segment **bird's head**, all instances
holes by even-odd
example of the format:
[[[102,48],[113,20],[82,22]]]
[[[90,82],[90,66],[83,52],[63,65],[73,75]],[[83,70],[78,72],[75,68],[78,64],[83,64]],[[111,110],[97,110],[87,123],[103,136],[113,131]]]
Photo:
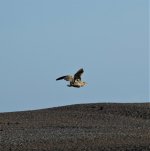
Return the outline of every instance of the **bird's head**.
[[[88,84],[89,83],[83,82],[83,84],[84,86]]]

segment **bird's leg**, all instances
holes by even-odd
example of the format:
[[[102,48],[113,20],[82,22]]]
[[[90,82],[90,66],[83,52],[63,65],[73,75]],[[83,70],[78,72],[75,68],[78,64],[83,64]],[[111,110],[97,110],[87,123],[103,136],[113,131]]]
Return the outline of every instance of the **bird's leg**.
[[[71,85],[66,85],[69,87],[71,87]]]
[[[73,82],[70,82],[70,86],[69,84],[66,86],[71,87],[73,84]]]

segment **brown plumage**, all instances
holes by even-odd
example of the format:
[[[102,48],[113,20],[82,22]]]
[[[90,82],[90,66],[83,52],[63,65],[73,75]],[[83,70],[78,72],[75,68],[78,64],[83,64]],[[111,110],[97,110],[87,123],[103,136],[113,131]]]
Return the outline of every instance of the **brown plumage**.
[[[83,68],[79,69],[74,75],[75,76],[68,75],[60,77],[56,79],[57,81],[60,80],[64,79],[65,80],[70,82],[70,84],[66,86],[73,87],[77,87],[77,88],[85,86],[87,83],[86,82],[82,82],[81,79],[81,75],[82,75],[84,71]]]

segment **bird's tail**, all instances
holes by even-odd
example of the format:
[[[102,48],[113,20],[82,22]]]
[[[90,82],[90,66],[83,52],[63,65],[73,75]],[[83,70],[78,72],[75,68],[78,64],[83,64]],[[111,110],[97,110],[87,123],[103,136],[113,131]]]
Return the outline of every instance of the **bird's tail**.
[[[56,81],[59,80],[61,80],[65,78],[67,76],[63,76],[58,78],[57,77]]]

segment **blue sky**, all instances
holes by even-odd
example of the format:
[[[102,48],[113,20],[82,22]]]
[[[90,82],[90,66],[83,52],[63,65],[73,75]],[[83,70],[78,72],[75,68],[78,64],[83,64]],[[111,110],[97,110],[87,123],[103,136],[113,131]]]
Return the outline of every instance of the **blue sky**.
[[[71,104],[99,102],[149,102],[148,66],[149,62],[148,53],[148,7],[149,9],[148,0],[70,0],[12,0],[0,1],[0,91],[0,112],[17,111],[44,108]],[[56,81],[55,79],[62,75],[73,74],[81,67],[84,68],[85,72],[82,78],[88,83],[88,86],[79,89],[67,87],[65,81]]]

